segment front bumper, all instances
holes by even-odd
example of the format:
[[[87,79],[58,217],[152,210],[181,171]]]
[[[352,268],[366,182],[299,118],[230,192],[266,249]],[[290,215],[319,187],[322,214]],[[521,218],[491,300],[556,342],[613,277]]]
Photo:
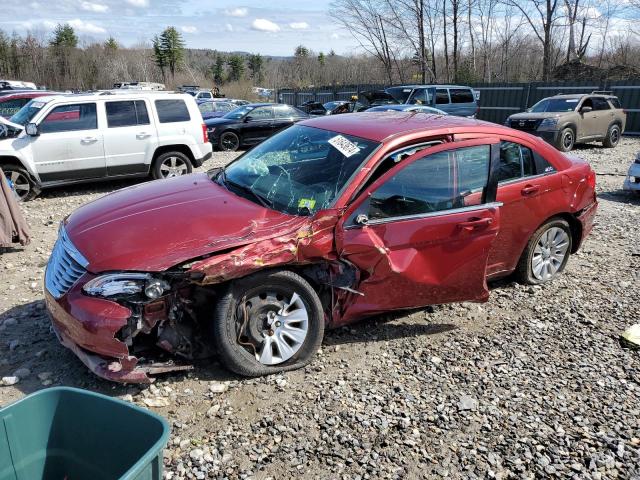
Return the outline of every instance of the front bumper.
[[[640,192],[640,163],[634,163],[630,168],[626,177],[623,184],[623,189],[629,191]]]

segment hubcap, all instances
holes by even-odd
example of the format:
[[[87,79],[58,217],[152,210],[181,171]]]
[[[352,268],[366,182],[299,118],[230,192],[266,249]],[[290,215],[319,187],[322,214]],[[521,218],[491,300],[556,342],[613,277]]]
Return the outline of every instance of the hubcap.
[[[619,132],[617,128],[613,128],[611,134],[611,140],[613,144],[616,144],[618,142],[619,138]]]
[[[17,198],[20,200],[24,199],[29,193],[31,188],[29,181],[27,177],[21,173],[17,171],[6,171],[5,176],[11,189],[13,190]]]
[[[544,281],[551,279],[558,271],[561,267],[566,257],[569,246],[569,237],[566,231],[558,227],[552,227],[544,232],[539,238],[533,253],[531,266],[534,277],[539,280]]]
[[[162,174],[164,178],[170,178],[180,176],[188,173],[188,169],[186,163],[178,157],[173,156],[164,160],[160,168]]]
[[[309,318],[307,310],[300,296],[294,292],[287,301],[287,295],[274,291],[263,291],[247,300],[239,308],[239,322],[242,324],[238,338],[238,343],[248,349],[255,357],[257,361],[264,365],[275,365],[285,362],[295,355],[303,345],[307,335],[309,324]]]
[[[228,150],[233,150],[237,149],[238,145],[238,141],[236,137],[234,135],[230,134],[224,134],[221,141],[223,149]]]

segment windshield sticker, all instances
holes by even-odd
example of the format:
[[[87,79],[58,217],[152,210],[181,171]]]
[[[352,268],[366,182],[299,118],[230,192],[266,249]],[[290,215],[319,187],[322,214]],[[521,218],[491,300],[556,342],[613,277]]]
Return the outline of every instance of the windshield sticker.
[[[348,158],[360,152],[360,148],[358,146],[343,136],[342,135],[338,135],[328,140],[329,145],[330,144],[346,157]]]
[[[42,108],[45,104],[44,102],[32,102],[31,107],[34,108],[38,109]]]
[[[315,199],[311,199],[301,198],[298,204],[298,208],[306,208],[310,210],[314,209],[316,203]]]

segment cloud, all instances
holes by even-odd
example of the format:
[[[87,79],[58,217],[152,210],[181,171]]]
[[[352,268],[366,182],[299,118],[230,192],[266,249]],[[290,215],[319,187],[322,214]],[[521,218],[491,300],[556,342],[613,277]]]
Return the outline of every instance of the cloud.
[[[251,25],[252,29],[259,31],[274,33],[280,31],[280,26],[275,23],[269,20],[260,18],[254,20]]]
[[[73,19],[66,22],[75,30],[81,33],[96,34],[105,34],[106,30],[103,28],[89,22],[86,22],[80,19]]]
[[[300,30],[308,29],[309,28],[309,24],[306,22],[293,22],[289,24],[289,27],[293,29]]]
[[[332,39],[339,39],[340,37],[341,36],[337,33],[332,33],[330,37]]]
[[[226,9],[224,13],[228,16],[237,17],[246,17],[248,14],[248,8],[244,7],[235,7],[237,8]]]
[[[88,1],[83,1],[81,4],[81,9],[87,11],[97,13],[104,13],[108,11],[109,7],[106,5],[97,3],[93,3]]]
[[[226,24],[225,25],[225,30],[229,32],[232,32],[234,30],[232,25],[228,23]]]
[[[190,34],[193,34],[198,33],[198,28],[194,26],[190,25],[186,25],[181,27],[182,32]]]
[[[126,0],[127,3],[132,6],[140,8],[145,8],[149,6],[149,0]]]

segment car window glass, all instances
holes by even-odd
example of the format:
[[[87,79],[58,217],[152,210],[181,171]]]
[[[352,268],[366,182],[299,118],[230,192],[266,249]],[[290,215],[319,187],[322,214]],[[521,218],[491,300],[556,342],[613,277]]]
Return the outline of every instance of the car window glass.
[[[605,110],[610,110],[610,108],[609,104],[604,98],[600,97],[595,97],[591,100],[593,101],[593,106],[594,110],[598,111]]]
[[[0,102],[0,116],[3,117],[8,118],[16,113],[25,105],[31,100],[24,97],[24,99],[14,99]]]
[[[481,204],[484,200],[484,191],[487,185],[490,159],[490,146],[485,145],[436,153],[417,160],[401,170],[370,195],[368,216],[372,220],[422,214]],[[453,177],[457,171],[457,178]]]
[[[581,108],[588,107],[593,108],[593,102],[591,98],[588,98],[584,100],[581,106]]]
[[[215,112],[215,108],[213,104],[211,103],[203,103],[199,104],[199,110],[203,113]]]
[[[533,157],[535,165],[535,170],[540,174],[546,174],[555,172],[556,170],[546,159],[537,153],[533,152]]]
[[[274,106],[274,113],[276,118],[290,118],[296,115],[293,109],[285,105]]]
[[[252,110],[249,114],[253,120],[264,120],[271,119],[273,116],[271,107],[264,106],[262,107],[258,107]]]
[[[407,103],[412,104],[427,104],[425,105],[431,104],[431,97],[429,89],[425,88],[419,88],[414,91],[411,97]]]
[[[211,93],[205,92],[200,95],[201,97],[202,98],[211,99],[212,97]]]
[[[537,170],[533,154],[531,150],[516,143],[503,141],[500,147],[500,159],[498,167],[497,178],[498,182],[504,182],[528,176],[535,175]]]
[[[474,97],[472,91],[468,89],[449,89],[451,99],[451,103],[474,103]]]
[[[618,109],[622,109],[621,104],[618,98],[612,97],[614,98],[609,98],[609,101],[613,107],[613,108]]]
[[[191,120],[187,106],[183,100],[156,100],[155,103],[160,123],[166,123],[187,122]]]
[[[449,95],[447,89],[436,89],[436,104],[448,104],[449,102]]]
[[[106,108],[108,127],[111,128],[149,124],[148,115],[144,101],[120,101],[116,102],[106,102]]]
[[[39,128],[41,133],[48,133],[87,130],[97,129],[97,111],[95,102],[87,104],[80,104],[66,105],[55,107],[40,124]]]

